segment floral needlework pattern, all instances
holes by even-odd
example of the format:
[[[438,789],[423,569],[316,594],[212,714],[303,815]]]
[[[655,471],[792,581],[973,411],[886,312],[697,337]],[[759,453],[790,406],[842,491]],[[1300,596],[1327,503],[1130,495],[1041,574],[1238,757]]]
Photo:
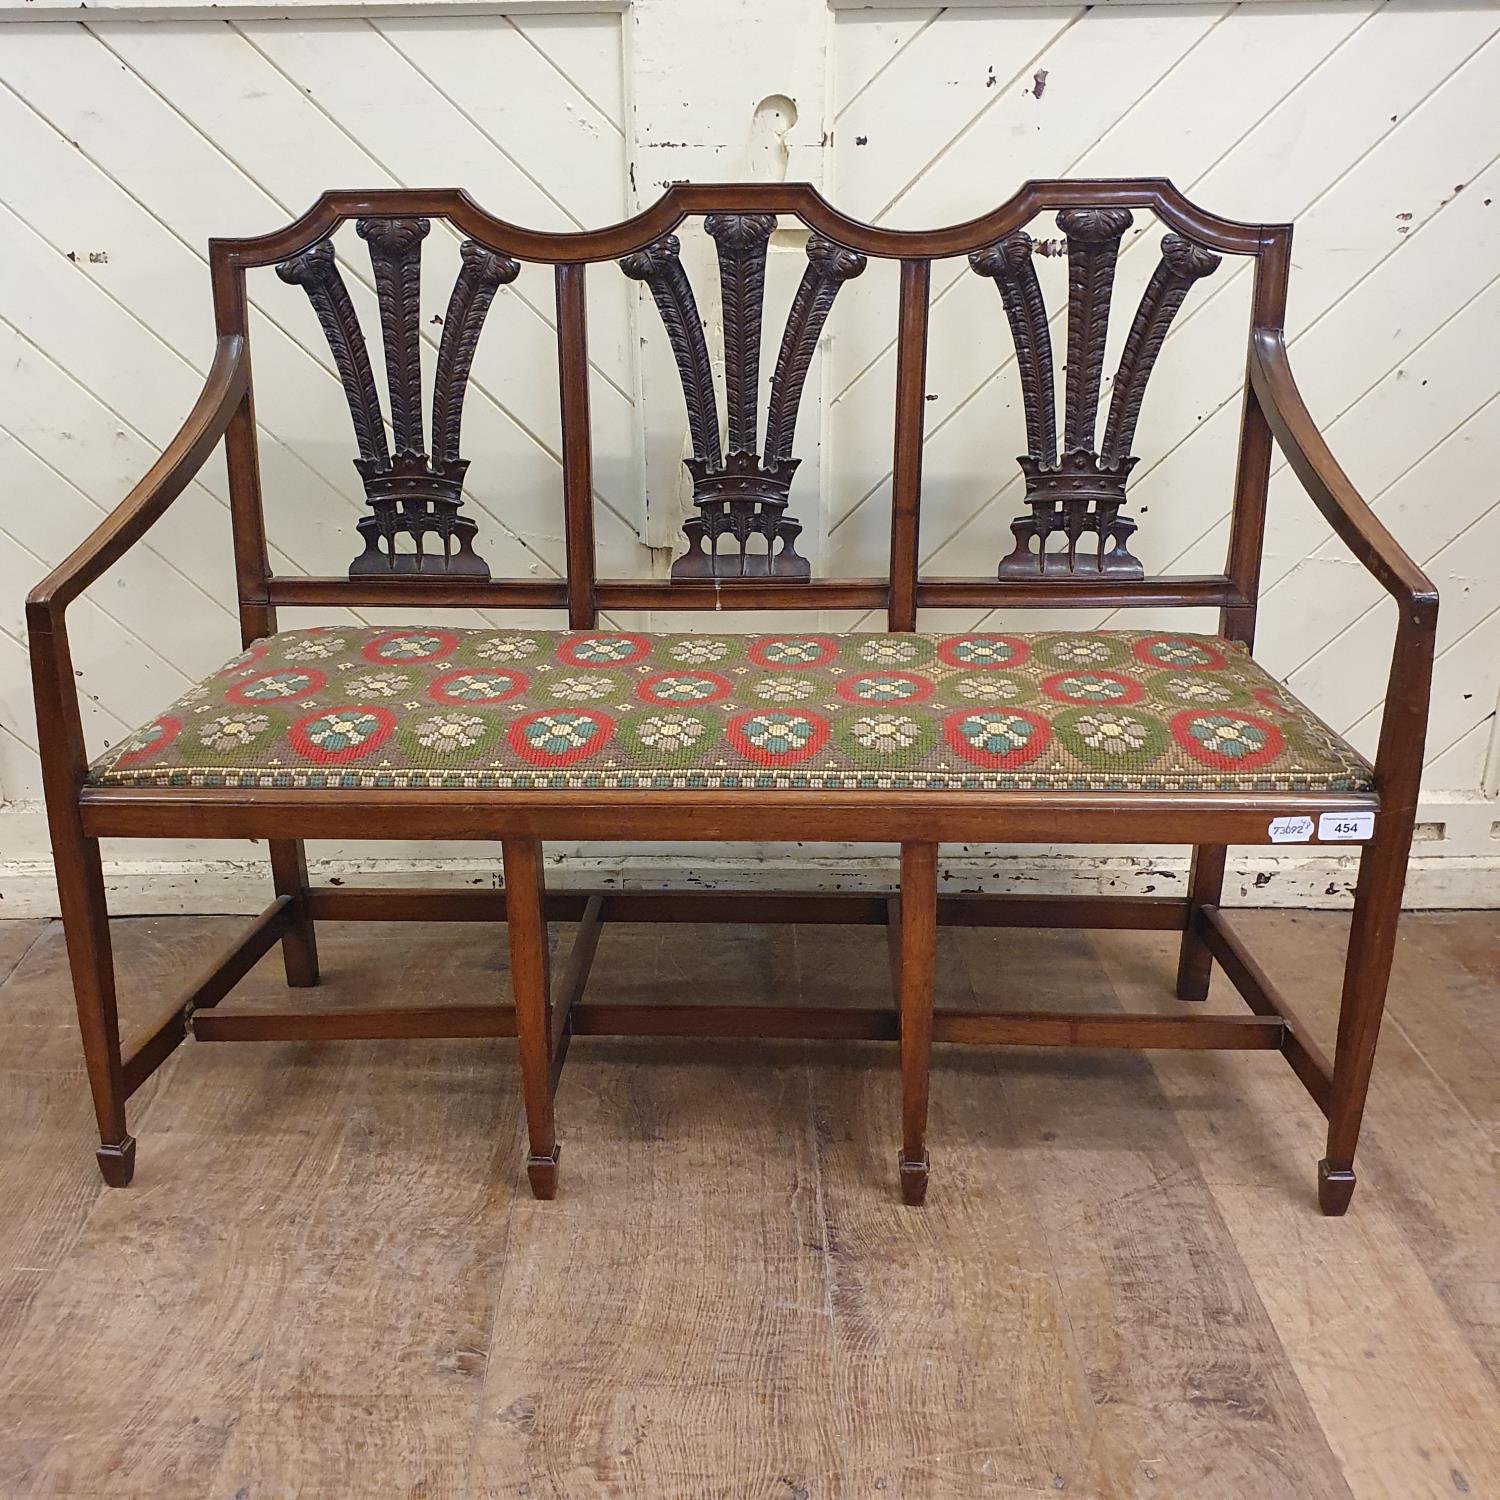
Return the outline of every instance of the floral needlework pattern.
[[[255,643],[101,758],[90,771],[93,784],[117,786],[508,790],[792,790],[1363,791],[1373,784],[1368,764],[1233,643],[1212,636],[1113,631],[942,636],[862,634],[690,635],[341,627],[284,632]]]

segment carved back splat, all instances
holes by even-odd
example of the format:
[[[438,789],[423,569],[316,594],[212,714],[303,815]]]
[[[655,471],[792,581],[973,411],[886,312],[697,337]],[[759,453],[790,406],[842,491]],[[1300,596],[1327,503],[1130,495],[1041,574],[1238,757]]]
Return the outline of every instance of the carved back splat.
[[[1134,219],[1127,208],[1073,208],[1058,213],[1057,222],[1067,239],[1069,272],[1068,341],[1063,448],[1058,454],[1052,355],[1047,313],[1032,258],[1033,242],[1023,230],[969,256],[973,271],[996,282],[1014,341],[1023,394],[1028,450],[1019,460],[1031,513],[1013,521],[1014,549],[999,565],[1000,578],[1089,572],[1124,578],[1143,578],[1143,568],[1127,549],[1136,521],[1121,514],[1128,477],[1136,461],[1130,450],[1147,382],[1169,328],[1192,283],[1217,268],[1220,256],[1173,233],[1163,237],[1160,259],[1132,321],[1116,376],[1103,440],[1096,451],[1095,436],[1111,297],[1120,240]],[[1048,551],[1048,539],[1056,531],[1066,538],[1066,551]],[[1079,543],[1089,533],[1098,539],[1093,555],[1080,554]]]
[[[724,325],[728,452],[721,445],[712,368],[700,318],[675,235],[667,235],[619,261],[625,274],[648,285],[666,330],[684,391],[692,451],[687,461],[698,513],[683,523],[689,550],[673,563],[673,578],[729,577],[757,573],[799,581],[810,578],[810,564],[795,551],[801,524],[786,512],[791,481],[799,461],[791,453],[799,403],[815,347],[841,284],[864,271],[865,257],[814,234],[808,242],[806,266],[791,307],[772,378],[764,453],[757,448],[759,365],[767,248],[777,221],[772,214],[716,213],[705,216],[704,229],[716,241]],[[765,538],[764,561],[747,549],[752,535]]]
[[[365,550],[350,564],[349,576],[424,574],[488,579],[489,567],[473,550],[476,522],[460,513],[467,461],[459,453],[462,409],[478,340],[496,290],[519,275],[519,262],[467,239],[460,248],[461,265],[448,305],[437,359],[432,412],[432,454],[425,449],[420,352],[420,257],[430,220],[416,217],[357,219],[357,232],[368,244],[379,303],[395,452],[391,454],[365,338],[327,237],[275,267],[282,280],[304,287],[329,343],[351,412],[359,455],[355,462],[372,512],[357,523]],[[404,533],[412,539],[413,551],[398,551],[397,538]],[[436,536],[440,551],[426,551],[426,536]]]

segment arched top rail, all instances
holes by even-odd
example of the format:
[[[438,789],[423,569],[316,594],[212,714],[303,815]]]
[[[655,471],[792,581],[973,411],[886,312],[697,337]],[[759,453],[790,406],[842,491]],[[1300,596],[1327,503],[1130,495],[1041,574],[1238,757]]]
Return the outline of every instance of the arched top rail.
[[[1030,180],[1002,205],[967,221],[932,230],[902,230],[870,225],[843,215],[808,183],[683,183],[671,185],[655,203],[629,219],[599,229],[559,232],[530,229],[490,215],[461,189],[406,189],[334,190],[323,194],[303,216],[278,231],[255,237],[211,241],[214,261],[240,269],[272,265],[310,247],[350,218],[419,216],[442,218],[486,248],[529,262],[556,264],[604,262],[644,249],[693,215],[730,212],[761,212],[794,215],[816,233],[853,251],[883,259],[952,258],[985,248],[1049,210],[1073,208],[1139,208],[1151,210],[1168,227],[1209,248],[1228,254],[1259,255],[1289,239],[1290,226],[1245,223],[1214,215],[1192,203],[1169,180],[1161,178]]]

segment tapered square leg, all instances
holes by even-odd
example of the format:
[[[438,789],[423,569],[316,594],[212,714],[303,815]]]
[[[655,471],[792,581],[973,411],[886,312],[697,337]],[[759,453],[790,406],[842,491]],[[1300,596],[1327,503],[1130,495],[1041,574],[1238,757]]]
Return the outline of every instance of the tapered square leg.
[[[1319,1165],[1319,1204],[1325,1215],[1338,1216],[1347,1211],[1356,1183],[1353,1165],[1384,1008],[1392,963],[1411,834],[1411,819],[1378,826],[1375,839],[1362,850],[1346,963],[1334,1063],[1326,1155]]]
[[[1342,1216],[1348,1209],[1356,1183],[1356,1176],[1352,1169],[1334,1169],[1326,1158],[1319,1162],[1318,1175],[1318,1193],[1320,1210],[1327,1216]]]
[[[52,834],[63,927],[85,1060],[100,1140],[96,1159],[105,1182],[112,1187],[127,1187],[133,1175],[136,1142],[126,1131],[126,1091],[123,1079],[112,951],[98,841],[84,838],[74,819],[54,816]]]
[[[545,1201],[553,1199],[556,1195],[558,1166],[560,1147],[555,1144],[549,1156],[529,1156],[527,1163],[528,1178],[534,1198]]]
[[[556,1193],[558,1152],[555,1129],[552,1079],[552,1017],[548,937],[543,905],[542,849],[539,841],[507,839],[502,846],[518,1053],[529,1138],[528,1175],[534,1197],[550,1200]]]
[[[1177,999],[1198,1003],[1207,999],[1211,977],[1213,957],[1198,931],[1197,914],[1204,905],[1218,905],[1221,900],[1227,850],[1223,845],[1195,846],[1189,883],[1187,924],[1181,938],[1176,986]]]
[[[133,1178],[136,1146],[135,1138],[127,1135],[121,1142],[100,1146],[95,1154],[102,1176],[109,1187],[121,1188],[129,1186]]]
[[[903,1203],[909,1206],[920,1206],[924,1203],[927,1190],[930,1162],[926,1154],[919,1160],[908,1160],[903,1151],[898,1161],[900,1184]]]
[[[902,845],[901,894],[898,909],[899,930],[898,995],[900,1014],[900,1050],[903,1140],[899,1163],[903,1202],[915,1206],[924,1202],[930,1163],[926,1144],[933,1014],[935,949],[937,844],[910,843]]]

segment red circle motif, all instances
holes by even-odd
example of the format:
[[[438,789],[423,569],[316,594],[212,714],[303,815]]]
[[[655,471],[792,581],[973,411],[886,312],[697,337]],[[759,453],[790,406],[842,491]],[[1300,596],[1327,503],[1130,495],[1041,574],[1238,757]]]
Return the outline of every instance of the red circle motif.
[[[1012,669],[1024,664],[1030,653],[1030,646],[1025,640],[998,634],[972,634],[947,638],[937,645],[937,656],[946,664],[968,670],[993,670]],[[1003,654],[998,648],[1004,648]]]
[[[770,768],[784,767],[799,764],[818,752],[828,741],[830,730],[828,722],[821,716],[799,709],[777,708],[743,712],[730,719],[725,728],[726,740],[736,751],[754,764]]]
[[[1145,637],[1135,642],[1132,649],[1136,658],[1149,666],[1180,671],[1220,671],[1227,665],[1223,653],[1203,640],[1167,634]],[[1195,655],[1198,659],[1176,659],[1156,653],[1158,649],[1175,647],[1179,656],[1190,657]]]
[[[613,719],[599,711],[588,709],[539,710],[514,721],[507,732],[507,741],[514,754],[526,764],[537,767],[561,768],[573,765],[596,753],[609,741],[614,729]]]
[[[120,755],[115,762],[116,769],[136,766],[165,749],[173,743],[182,730],[182,721],[173,715],[161,715],[152,726],[157,732],[149,741]]]
[[[752,663],[769,670],[807,670],[823,666],[832,661],[837,653],[838,643],[831,637],[816,635],[761,636],[748,644],[747,655]]]
[[[450,654],[459,645],[459,637],[453,632],[442,630],[404,629],[384,632],[366,643],[361,654],[365,660],[384,665],[411,664],[439,660]],[[403,642],[414,649],[400,649]]]
[[[344,764],[363,758],[388,740],[395,728],[396,716],[392,711],[379,705],[359,704],[320,709],[295,721],[288,730],[288,741],[299,756],[315,765],[333,765]],[[318,733],[319,723],[327,723],[326,732]]]
[[[1285,742],[1280,730],[1269,721],[1236,711],[1188,709],[1173,717],[1170,727],[1174,741],[1193,758],[1212,768],[1227,771],[1255,770],[1270,764],[1282,753]],[[1246,747],[1241,753],[1227,747],[1237,746]],[[1253,743],[1256,736],[1260,736],[1260,744]],[[1252,734],[1244,735],[1243,729],[1249,729]]]
[[[1257,688],[1252,691],[1252,697],[1266,710],[1284,718],[1294,717],[1294,711],[1273,688]]]
[[[965,708],[948,715],[943,722],[944,739],[951,749],[965,760],[988,769],[1009,770],[1028,763],[1041,755],[1051,740],[1051,727],[1046,719],[1019,709],[1006,706],[993,708]],[[1014,732],[1014,721],[1021,721],[1030,731],[1023,740]]]
[[[597,633],[572,637],[563,641],[557,648],[557,658],[569,666],[585,669],[608,669],[637,664],[646,657],[651,648],[651,641],[639,635],[616,633]]]

